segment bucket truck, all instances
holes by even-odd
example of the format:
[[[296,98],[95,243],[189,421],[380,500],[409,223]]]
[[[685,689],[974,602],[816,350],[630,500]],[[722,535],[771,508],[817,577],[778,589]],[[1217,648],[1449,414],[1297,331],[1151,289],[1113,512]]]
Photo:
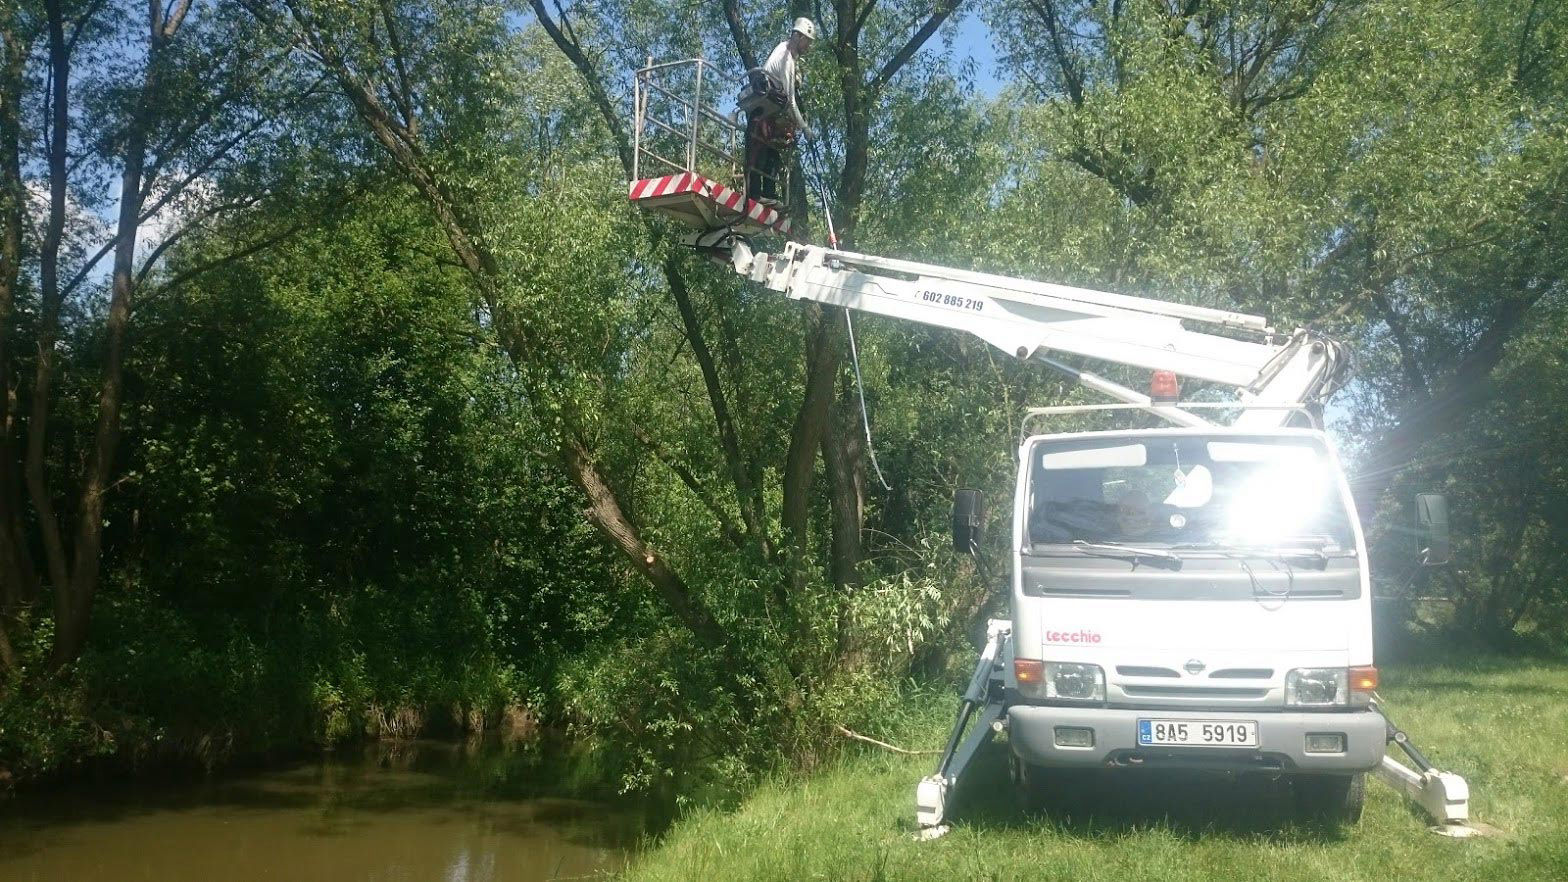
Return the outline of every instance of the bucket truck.
[[[1010,619],[993,621],[935,772],[917,784],[915,818],[924,831],[945,830],[952,794],[979,751],[994,735],[1005,732],[1014,783],[1027,800],[1049,789],[1058,770],[1177,768],[1286,776],[1302,817],[1336,825],[1359,819],[1367,773],[1374,773],[1417,804],[1447,835],[1468,835],[1468,790],[1464,778],[1435,768],[1377,706],[1368,551],[1341,462],[1319,422],[1322,403],[1344,382],[1350,361],[1344,344],[1309,329],[1278,332],[1261,316],[857,253],[788,240],[762,251],[762,237],[778,237],[780,219],[688,166],[674,174],[630,183],[631,201],[696,227],[684,240],[752,282],[787,297],[967,333],[1014,357],[1062,372],[1116,403],[1036,408],[1024,421],[1010,518]],[[1052,419],[1106,410],[1151,412],[1170,425],[1086,432],[1054,430]],[[978,549],[982,509],[979,492],[961,489],[954,500],[953,541],[965,552]],[[1081,367],[1083,359],[1152,371],[1149,395]],[[1180,402],[1176,374],[1233,392],[1228,401]],[[1387,755],[1390,744],[1402,750],[1415,769]]]

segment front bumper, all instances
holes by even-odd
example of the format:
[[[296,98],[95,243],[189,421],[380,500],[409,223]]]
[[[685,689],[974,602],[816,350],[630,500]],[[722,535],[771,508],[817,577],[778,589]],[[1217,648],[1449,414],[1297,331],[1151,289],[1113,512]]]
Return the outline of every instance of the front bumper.
[[[1007,712],[1009,740],[1015,756],[1034,765],[1066,767],[1134,766],[1191,768],[1195,769],[1341,773],[1371,770],[1380,764],[1386,745],[1385,719],[1373,711],[1313,712],[1228,712],[1014,705]],[[1256,748],[1198,747],[1145,747],[1137,743],[1137,721],[1141,718],[1216,721],[1257,721],[1259,742]],[[1305,736],[1309,733],[1342,733],[1345,737],[1345,751],[1337,753],[1306,753]],[[1093,729],[1092,747],[1058,747],[1055,731],[1058,726]]]

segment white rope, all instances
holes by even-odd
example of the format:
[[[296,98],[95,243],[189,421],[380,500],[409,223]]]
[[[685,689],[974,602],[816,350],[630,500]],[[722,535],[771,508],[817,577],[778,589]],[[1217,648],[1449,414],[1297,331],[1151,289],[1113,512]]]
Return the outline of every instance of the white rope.
[[[858,397],[868,456],[878,479],[884,489],[890,492],[892,488],[886,480],[875,455],[864,392],[862,376],[850,309],[845,308],[844,312],[850,347]],[[838,244],[825,182],[824,164],[814,142],[807,143],[815,169],[816,187],[818,191],[828,231],[830,246],[836,249]]]
[[[826,187],[826,179],[823,162],[814,140],[810,140],[806,142],[815,170],[816,185],[822,205],[822,209],[827,227],[830,247],[837,249],[838,244]]]
[[[867,446],[867,453],[879,481],[885,490],[891,491],[891,487],[886,480],[878,463],[874,450],[863,388],[863,383],[850,311],[847,307],[844,311],[849,340],[860,408]]]

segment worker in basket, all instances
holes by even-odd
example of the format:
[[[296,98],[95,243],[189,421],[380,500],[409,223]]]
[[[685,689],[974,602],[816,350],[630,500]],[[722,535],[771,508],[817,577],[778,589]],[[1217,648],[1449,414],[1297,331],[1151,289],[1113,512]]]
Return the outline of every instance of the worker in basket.
[[[778,184],[782,162],[782,151],[790,147],[796,134],[809,139],[812,135],[800,110],[798,96],[801,75],[796,60],[808,53],[816,37],[816,27],[810,18],[802,17],[795,20],[788,39],[777,44],[762,68],[748,70],[748,81],[740,99],[740,107],[747,112],[746,145],[747,197],[775,205],[779,205]]]

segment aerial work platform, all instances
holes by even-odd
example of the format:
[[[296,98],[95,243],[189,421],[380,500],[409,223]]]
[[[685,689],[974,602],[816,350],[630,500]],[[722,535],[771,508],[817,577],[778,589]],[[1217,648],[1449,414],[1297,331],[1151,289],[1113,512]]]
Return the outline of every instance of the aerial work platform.
[[[743,157],[745,129],[737,109],[722,115],[711,99],[704,104],[704,87],[711,93],[733,82],[701,58],[649,65],[637,71],[634,83],[634,165],[627,197],[641,209],[654,211],[698,230],[698,239],[708,234],[759,235],[770,234],[788,238],[792,229],[790,215],[783,205],[751,198],[746,192],[746,171]],[[779,193],[787,193],[786,169],[781,169],[776,182]]]
[[[771,232],[787,237],[791,227],[790,218],[776,208],[746,197],[743,193],[694,172],[682,172],[661,177],[636,180],[630,184],[629,199],[641,208],[658,212],[687,225],[703,230],[727,228],[738,234],[749,235]]]

